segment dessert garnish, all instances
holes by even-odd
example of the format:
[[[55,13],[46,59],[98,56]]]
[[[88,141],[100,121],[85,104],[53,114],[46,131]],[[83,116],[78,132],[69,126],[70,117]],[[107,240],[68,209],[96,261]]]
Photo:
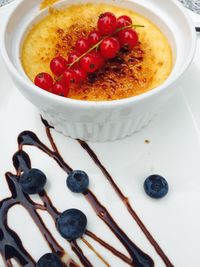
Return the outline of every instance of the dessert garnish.
[[[148,177],[147,178],[144,183],[144,189],[147,194],[148,195],[153,198],[158,199],[162,198],[167,195],[169,189],[168,184],[165,178],[159,175],[152,175]]]
[[[112,12],[106,12],[101,14],[97,23],[97,29],[90,32],[86,38],[82,37],[78,39],[75,45],[75,50],[69,52],[67,60],[63,56],[58,56],[52,59],[50,63],[50,68],[54,76],[55,82],[50,74],[46,73],[39,73],[35,78],[34,84],[39,87],[54,94],[67,97],[71,86],[76,86],[86,81],[88,76],[93,73],[102,68],[107,60],[115,58],[121,49],[126,49],[126,51],[132,51],[138,42],[138,35],[134,28],[143,27],[143,25],[134,25],[131,18],[125,15],[121,16],[118,19]]]
[[[46,73],[42,72],[44,73],[40,73],[37,75],[36,76],[34,81],[35,85],[45,90],[50,90],[52,88],[54,81],[53,83],[53,79],[50,74]]]
[[[44,255],[43,255],[36,264],[36,267],[62,267],[64,266],[57,254],[53,253],[48,253]]]
[[[6,172],[6,179],[11,193],[10,197],[1,200],[0,205],[0,235],[1,239],[0,246],[0,253],[6,265],[12,267],[11,259],[15,259],[20,266],[29,267],[55,266],[60,267],[61,260],[53,256],[55,254],[61,259],[63,259],[63,267],[80,267],[71,257],[69,253],[58,243],[51,233],[40,214],[38,210],[46,212],[53,220],[60,234],[70,244],[71,248],[80,260],[83,266],[88,267],[93,267],[93,265],[80,247],[79,242],[82,242],[105,263],[105,259],[100,255],[85,237],[86,236],[90,238],[97,243],[130,266],[145,267],[154,267],[154,262],[151,257],[138,247],[136,240],[132,237],[130,238],[124,230],[118,224],[110,212],[97,197],[91,188],[88,187],[80,196],[85,199],[99,219],[108,226],[109,230],[113,233],[122,246],[126,249],[128,256],[110,244],[96,233],[90,232],[90,224],[87,225],[87,219],[83,212],[75,209],[67,210],[62,213],[58,211],[45,190],[41,191],[38,196],[42,202],[39,203],[35,202],[23,191],[19,181],[22,175],[32,170],[31,160],[28,154],[23,150],[27,146],[31,146],[37,148],[57,162],[58,166],[62,168],[68,176],[73,172],[76,173],[64,160],[59,151],[51,133],[52,128],[47,122],[43,120],[50,146],[43,143],[34,132],[28,131],[22,132],[18,137],[18,150],[13,157],[13,164],[16,171],[14,174],[10,172]],[[8,217],[8,211],[16,205],[20,205],[24,207],[32,218],[47,243],[53,255],[43,256],[37,264],[24,246],[18,234],[10,228]],[[106,179],[110,182],[112,190],[116,192],[122,202],[130,214],[134,222],[136,222],[141,230],[163,261],[166,267],[172,267],[174,266],[144,224],[119,186],[92,149],[85,141],[78,140],[78,142],[91,158],[103,174]],[[85,174],[77,179],[77,189],[79,186],[79,180],[83,180],[83,185],[89,178]],[[76,241],[80,236],[80,240]]]
[[[19,183],[24,193],[31,194],[38,194],[43,191],[47,180],[46,176],[42,171],[33,168],[27,171],[26,171],[20,176]]]
[[[67,185],[70,190],[75,193],[83,193],[88,189],[89,185],[89,178],[87,174],[83,171],[77,170],[73,171],[72,171],[67,178]]]
[[[57,76],[58,76],[62,75],[65,70],[66,70],[66,67],[68,62],[63,57],[59,56],[54,58],[53,58],[50,63],[50,69],[54,70],[54,74]]]
[[[87,218],[83,212],[77,209],[70,209],[65,211],[59,216],[59,217],[57,220],[57,228],[62,237],[70,241],[75,240],[81,237],[82,237],[86,230],[87,222]]]

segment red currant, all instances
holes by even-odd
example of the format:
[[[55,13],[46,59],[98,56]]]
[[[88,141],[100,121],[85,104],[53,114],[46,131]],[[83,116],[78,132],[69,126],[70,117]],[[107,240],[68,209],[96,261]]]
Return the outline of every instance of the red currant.
[[[89,50],[90,46],[90,43],[88,39],[86,38],[80,38],[77,42],[75,46],[75,50],[82,54]]]
[[[77,51],[71,51],[68,55],[68,63],[71,64],[72,63],[80,57],[82,55]],[[78,62],[73,65],[74,67],[77,66],[78,66]]]
[[[124,16],[120,16],[117,20],[117,28],[120,28],[131,25],[132,24],[132,20],[129,16],[123,15]]]
[[[63,57],[59,56],[54,58],[53,58],[50,63],[50,68],[53,74],[57,76],[60,76],[67,68],[67,64],[68,64],[66,60]]]
[[[125,29],[121,31],[118,34],[118,39],[121,47],[126,47],[130,50],[133,49],[136,44],[137,44],[138,40],[138,36],[137,32],[133,29]]]
[[[76,75],[73,69],[68,68],[63,74],[63,81],[65,82],[66,86],[70,86],[70,85],[75,83],[77,82],[76,77]]]
[[[37,86],[43,89],[48,91],[52,88],[53,84],[53,78],[47,73],[39,73],[35,78],[34,82],[36,86]]]
[[[96,59],[92,53],[89,53],[80,60],[80,65],[83,70],[87,73],[91,73],[95,72],[98,68],[98,63],[97,65]]]
[[[117,21],[116,17],[113,13],[109,12],[107,12],[101,15],[100,16],[98,22],[98,29],[101,35],[105,35],[112,34],[116,29],[117,25]]]
[[[72,70],[75,72],[77,84],[78,83],[84,82],[87,78],[87,76],[86,72],[79,67],[77,67]]]
[[[116,56],[120,49],[120,45],[117,39],[113,37],[107,37],[109,38],[105,38],[101,44],[100,47],[101,54],[102,54],[104,58],[109,59],[114,58]]]
[[[88,36],[88,41],[89,39],[90,46],[92,46],[96,44],[100,41],[101,37],[99,32],[97,30],[93,30],[95,31],[90,32]]]
[[[62,96],[67,97],[69,91],[69,87],[61,81],[59,81],[55,83],[52,88],[52,93],[54,93],[54,94]]]
[[[91,53],[95,59],[96,63],[98,67],[97,69],[99,69],[103,67],[105,63],[105,60],[101,53],[98,51],[92,51]]]

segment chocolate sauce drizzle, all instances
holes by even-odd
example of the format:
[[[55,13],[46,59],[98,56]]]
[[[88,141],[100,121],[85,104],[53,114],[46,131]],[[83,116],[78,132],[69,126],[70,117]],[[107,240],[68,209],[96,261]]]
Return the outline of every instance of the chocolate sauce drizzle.
[[[98,217],[104,221],[110,229],[121,242],[127,250],[132,260],[131,265],[132,266],[143,267],[145,267],[150,266],[148,267],[154,266],[154,263],[150,256],[149,256],[143,252],[140,248],[135,245],[123,231],[116,223],[105,207],[100,203],[93,193],[89,190],[85,192],[85,196],[88,201],[91,205],[95,211]]]
[[[114,181],[113,177],[111,175],[103,165],[100,161],[97,156],[91,148],[87,143],[81,140],[77,140],[81,146],[88,154],[89,155],[96,165],[102,172],[104,176],[109,182],[114,190],[120,198],[133,218],[136,222],[145,235],[149,241],[153,246],[158,254],[162,259],[167,267],[173,267],[173,265],[169,259],[161,248],[157,242],[148,230],[142,221],[132,207],[130,203],[128,198],[124,195],[120,189]]]
[[[87,230],[86,230],[85,234],[87,235],[100,244],[105,248],[111,252],[113,254],[131,266],[132,264],[132,260],[122,253],[117,250],[106,242],[99,237],[93,233]]]
[[[37,210],[43,210],[47,211],[56,223],[57,219],[60,214],[54,206],[45,191],[39,194],[43,204],[34,203],[27,194],[23,193],[19,184],[19,178],[21,174],[31,168],[31,164],[30,159],[27,153],[23,151],[23,146],[33,146],[38,148],[56,161],[61,168],[68,174],[73,170],[63,159],[59,152],[50,132],[51,128],[46,121],[42,120],[45,126],[47,136],[53,150],[49,149],[46,145],[42,143],[36,135],[30,131],[23,131],[18,137],[18,142],[19,150],[13,155],[13,164],[16,170],[16,174],[6,173],[6,179],[11,193],[11,197],[5,199],[0,202],[0,252],[5,262],[5,266],[12,267],[11,259],[15,259],[21,266],[32,267],[36,264],[32,257],[24,247],[17,233],[10,229],[7,223],[7,215],[10,208],[17,204],[22,205],[29,213],[33,220],[37,225],[48,244],[52,252],[57,253],[61,258],[67,254],[62,247],[58,244],[45,225]],[[88,230],[87,229],[85,234],[100,244],[112,253],[130,266],[139,267],[153,267],[154,263],[150,256],[143,252],[124,232],[116,223],[106,208],[100,202],[93,193],[93,192],[89,190],[83,194],[97,215],[111,230],[126,249],[130,256],[129,258],[117,250]],[[88,145],[84,142],[79,140],[80,144],[88,153],[109,181],[124,203],[133,217],[139,225],[145,234],[165,263],[166,267],[174,267],[153,238],[139,218],[133,210],[128,200],[123,194],[116,184],[111,176]],[[91,267],[93,266],[87,257],[86,257],[76,241],[70,241],[71,247],[85,267]],[[68,262],[64,266],[76,267],[80,266],[76,262],[69,258]],[[88,242],[88,246],[91,250],[92,248]],[[107,261],[103,260],[104,264]]]
[[[36,264],[31,256],[24,247],[17,233],[10,229],[7,223],[7,216],[9,209],[18,204],[22,205],[28,212],[40,230],[42,234],[47,242],[52,252],[57,253],[60,257],[64,256],[65,252],[63,248],[59,245],[52,235],[46,227],[43,221],[37,212],[37,210],[45,210],[51,215],[55,222],[60,214],[53,205],[44,190],[40,195],[44,205],[41,205],[33,202],[28,195],[23,192],[19,184],[19,177],[21,173],[30,169],[31,165],[29,157],[24,151],[20,150],[14,154],[13,159],[13,164],[17,172],[16,175],[9,172],[6,173],[6,178],[9,188],[11,192],[11,197],[5,199],[0,202],[0,252],[4,260],[5,266],[13,266],[10,260],[14,259],[22,266],[30,267],[34,267]],[[75,263],[76,262],[71,259],[63,266],[78,267],[79,265]],[[84,255],[81,256],[84,258]]]
[[[83,237],[81,237],[81,240],[93,251],[100,260],[104,263],[106,267],[111,267],[109,263],[99,254],[101,253],[98,253],[96,249]]]

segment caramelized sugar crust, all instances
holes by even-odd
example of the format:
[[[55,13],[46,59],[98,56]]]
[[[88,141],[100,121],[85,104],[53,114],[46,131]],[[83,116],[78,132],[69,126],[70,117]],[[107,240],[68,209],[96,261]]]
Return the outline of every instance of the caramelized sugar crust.
[[[32,81],[37,73],[45,71],[50,72],[49,63],[54,56],[59,55],[67,57],[68,52],[74,49],[75,43],[79,37],[86,37],[90,31],[95,28],[99,15],[104,12],[109,11],[114,13],[118,16],[125,14],[131,16],[135,24],[141,24],[146,27],[137,29],[140,41],[133,51],[121,50],[117,57],[108,61],[101,70],[93,74],[88,75],[87,81],[78,86],[71,87],[68,97],[74,99],[94,101],[115,100],[129,97],[141,94],[154,88],[162,83],[170,74],[172,67],[172,60],[171,49],[167,40],[157,27],[148,20],[129,10],[103,4],[99,5],[87,4],[88,5],[73,6],[64,10],[60,10],[50,9],[50,15],[33,27],[28,34],[25,40],[22,50],[22,63],[26,73]]]

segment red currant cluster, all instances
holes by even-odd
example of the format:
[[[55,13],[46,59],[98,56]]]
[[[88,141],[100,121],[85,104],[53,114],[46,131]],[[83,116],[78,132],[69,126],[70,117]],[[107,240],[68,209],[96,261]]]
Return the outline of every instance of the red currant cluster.
[[[48,73],[40,73],[35,78],[35,85],[41,88],[57,95],[66,96],[68,95],[69,89],[72,84],[79,84],[83,82],[87,79],[87,74],[92,73],[102,68],[107,60],[115,57],[122,47],[125,47],[131,51],[138,42],[138,34],[132,27],[141,27],[141,25],[133,25],[130,17],[124,15],[117,18],[114,14],[107,12],[100,16],[97,25],[97,30],[90,32],[87,38],[82,37],[76,42],[75,49],[69,53],[67,60],[61,56],[53,58],[50,63],[50,68],[52,72],[56,77],[56,83]]]

